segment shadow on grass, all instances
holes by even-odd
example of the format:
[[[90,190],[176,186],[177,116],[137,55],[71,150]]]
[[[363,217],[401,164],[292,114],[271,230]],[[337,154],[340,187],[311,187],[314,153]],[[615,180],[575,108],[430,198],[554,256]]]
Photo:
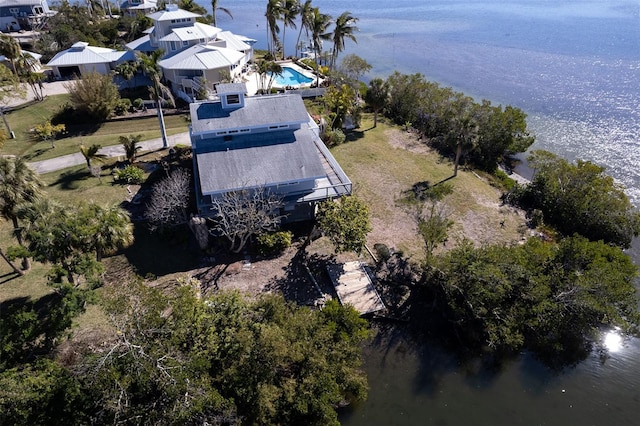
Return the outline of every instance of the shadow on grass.
[[[34,151],[24,155],[23,158],[28,161],[30,161],[44,154],[53,149],[50,144],[47,147],[39,148]]]
[[[59,185],[60,189],[65,190],[74,190],[79,188],[80,186],[79,182],[86,180],[91,177],[90,173],[86,168],[67,171],[61,174],[57,180],[51,183],[51,186],[55,186]]]
[[[22,276],[19,273],[15,272],[10,272],[0,276],[0,284],[3,284],[11,281]]]
[[[361,130],[354,130],[346,132],[345,136],[346,136],[345,142],[354,142],[365,137],[365,131]]]
[[[163,233],[151,232],[145,223],[137,221],[134,225],[134,244],[122,252],[137,274],[143,277],[156,277],[179,272],[185,272],[199,267],[202,254],[190,231],[185,227]]]

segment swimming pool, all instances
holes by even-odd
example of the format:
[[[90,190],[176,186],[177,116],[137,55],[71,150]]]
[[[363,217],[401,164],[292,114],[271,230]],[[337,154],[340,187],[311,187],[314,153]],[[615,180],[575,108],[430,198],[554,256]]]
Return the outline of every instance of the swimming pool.
[[[275,75],[274,80],[274,86],[286,87],[289,86],[298,86],[308,84],[314,81],[314,79],[306,76],[301,73],[295,69],[287,66],[282,66],[282,75]]]

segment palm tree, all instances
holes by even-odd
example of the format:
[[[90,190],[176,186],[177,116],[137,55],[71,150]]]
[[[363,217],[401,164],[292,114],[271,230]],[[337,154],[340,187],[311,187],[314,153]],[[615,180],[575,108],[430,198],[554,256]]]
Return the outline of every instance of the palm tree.
[[[327,33],[327,29],[331,24],[333,18],[329,15],[321,13],[318,8],[313,8],[313,12],[310,29],[312,37],[312,42],[314,53],[316,63],[319,65],[322,49],[322,44],[323,40],[329,40],[332,34]],[[319,85],[319,73],[318,71],[317,76]]]
[[[388,87],[387,83],[383,80],[379,78],[375,78],[369,82],[369,87],[366,93],[365,98],[366,103],[373,109],[374,115],[374,123],[373,128],[377,127],[377,119],[378,113],[386,104],[388,97]]]
[[[335,20],[335,27],[333,33],[333,48],[331,62],[331,68],[335,68],[338,53],[343,52],[345,45],[345,38],[351,39],[352,41],[357,42],[354,32],[358,31],[358,28],[354,25],[358,20],[358,18],[353,17],[350,12],[344,12]]]
[[[268,61],[266,66],[267,74],[269,75],[269,79],[266,90],[268,94],[271,90],[271,88],[276,75],[282,75],[283,69],[281,65],[274,61]]]
[[[164,54],[164,49],[157,49],[148,55],[137,53],[138,60],[140,61],[141,68],[146,75],[152,80],[153,84],[151,91],[156,104],[158,117],[163,144],[163,148],[167,148],[168,144],[164,120],[161,103],[161,98],[167,97],[175,104],[173,97],[169,89],[161,83],[162,77],[162,71],[159,62]]]
[[[218,10],[223,12],[228,15],[232,20],[234,18],[233,17],[229,9],[222,7],[218,6],[218,0],[211,0],[212,10],[212,24],[214,27],[217,26],[217,12]]]
[[[120,142],[123,146],[125,150],[125,155],[128,161],[131,165],[135,160],[136,154],[140,147],[136,145],[141,141],[142,135],[130,135],[128,136],[120,136],[119,139]]]
[[[207,11],[204,7],[198,4],[193,0],[179,0],[178,2],[178,6],[180,9],[188,11],[197,14],[201,15],[205,15]]]
[[[299,11],[300,5],[298,0],[283,0],[283,6],[281,10],[281,18],[283,22],[282,51],[282,59],[285,59],[286,55],[285,54],[285,40],[286,28],[289,27],[296,29],[297,27],[295,21],[297,17]]]
[[[41,101],[44,99],[42,84],[42,80],[45,78],[44,74],[38,72],[38,61],[31,55],[22,51],[20,55],[15,62],[16,70],[20,81],[25,82],[30,86],[36,100]]]
[[[0,35],[0,54],[5,56],[11,64],[11,68],[16,77],[18,74],[15,61],[20,57],[22,52],[19,44],[16,39],[10,36],[6,35]]]
[[[479,129],[472,99],[468,98],[464,98],[454,106],[453,117],[451,121],[451,132],[448,136],[449,139],[454,141],[456,145],[456,151],[454,163],[454,170],[453,177],[457,176],[460,159],[463,151],[467,151],[473,147],[477,141]]]
[[[110,254],[120,249],[130,246],[134,242],[133,227],[128,213],[117,205],[102,207],[92,202],[88,207],[93,219],[92,224],[94,238],[92,240],[92,245],[96,253],[96,260],[101,261],[103,256]]]
[[[93,173],[92,164],[91,162],[94,160],[101,162],[105,159],[107,155],[99,153],[100,148],[101,150],[101,145],[97,144],[94,144],[88,147],[82,144],[78,147],[85,160],[88,168],[91,173]]]
[[[282,0],[268,0],[268,2],[265,15],[267,23],[267,31],[268,49],[275,57],[276,55],[278,42],[278,34],[281,32],[277,22],[282,14],[283,5]]]
[[[22,229],[19,224],[17,211],[20,204],[35,201],[41,194],[40,189],[43,185],[38,176],[27,164],[25,160],[21,157],[0,157],[0,215],[7,220],[11,220],[14,230],[14,234],[19,244],[24,247],[22,235]],[[22,263],[23,269],[28,270],[30,267],[29,259],[25,256]]]
[[[300,45],[300,41],[303,30],[304,30],[307,38],[309,38],[309,33],[312,27],[314,14],[312,4],[312,0],[307,0],[299,7],[300,24],[300,28],[297,39],[296,44],[296,58],[298,55],[298,48]]]
[[[116,67],[116,73],[124,78],[128,82],[134,77],[138,69],[138,64],[132,61],[127,61],[120,64]]]

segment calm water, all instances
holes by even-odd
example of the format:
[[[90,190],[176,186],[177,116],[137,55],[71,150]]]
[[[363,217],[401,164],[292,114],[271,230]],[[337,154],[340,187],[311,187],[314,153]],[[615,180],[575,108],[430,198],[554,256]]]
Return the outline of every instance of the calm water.
[[[374,66],[368,77],[385,77],[395,70],[405,73],[417,73],[476,97],[522,108],[529,115],[528,124],[537,137],[534,149],[547,149],[569,159],[582,158],[606,166],[609,172],[625,186],[634,204],[640,206],[640,6],[638,1],[503,0],[489,1],[360,0],[351,4],[334,0],[312,0],[324,12],[336,17],[346,9],[359,18],[358,44],[347,41],[347,53],[356,53]],[[640,425],[640,339],[626,340],[620,350],[595,353],[577,367],[560,374],[551,372],[525,355],[498,373],[479,372],[474,366],[461,366],[435,348],[422,347],[412,350],[406,342],[383,339],[367,349],[366,367],[372,389],[368,401],[341,417],[345,425],[509,425],[513,424],[568,425]],[[257,48],[266,48],[265,0],[235,2],[223,0],[219,4],[232,10],[235,20],[219,14],[219,27],[257,39]],[[286,54],[293,54],[297,32],[287,28]],[[630,254],[640,264],[640,243],[636,242]]]

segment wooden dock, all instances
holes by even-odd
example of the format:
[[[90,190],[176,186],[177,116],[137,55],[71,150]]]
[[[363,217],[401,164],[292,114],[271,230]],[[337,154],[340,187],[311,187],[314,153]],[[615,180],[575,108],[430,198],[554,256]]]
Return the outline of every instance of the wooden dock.
[[[352,305],[362,315],[386,309],[374,286],[371,278],[361,262],[355,261],[341,264],[333,264],[327,266],[327,270],[332,281],[339,299],[343,305]]]

